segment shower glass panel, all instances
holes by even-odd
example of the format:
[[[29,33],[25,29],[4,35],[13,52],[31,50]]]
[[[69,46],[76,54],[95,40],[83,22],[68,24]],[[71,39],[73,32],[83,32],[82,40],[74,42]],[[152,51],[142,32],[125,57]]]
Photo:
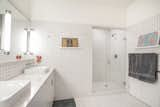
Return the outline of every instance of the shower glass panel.
[[[124,31],[120,30],[111,30],[99,28],[94,28],[93,31],[93,92],[99,91],[103,91],[117,89],[124,88],[125,74],[125,56],[126,58],[125,51],[126,47],[125,43],[126,41],[124,33]]]

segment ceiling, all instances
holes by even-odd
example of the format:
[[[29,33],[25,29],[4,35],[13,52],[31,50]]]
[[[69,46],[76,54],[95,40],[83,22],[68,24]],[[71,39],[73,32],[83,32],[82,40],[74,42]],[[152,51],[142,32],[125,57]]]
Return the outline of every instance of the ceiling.
[[[121,7],[126,8],[134,1],[136,0],[73,0],[76,2],[81,2],[89,4],[97,4],[106,5],[114,7]],[[63,0],[61,1],[65,1],[67,0]]]
[[[77,3],[84,3],[86,5],[94,4],[98,4],[110,6],[115,7],[121,7],[126,8],[134,1],[136,0],[50,0],[48,1],[52,1],[53,4],[54,2],[57,3],[57,2],[62,3],[71,3],[69,2],[74,3],[72,2]],[[32,1],[34,2],[34,0],[9,0],[9,1],[13,3],[19,8],[28,13],[27,11],[29,11],[29,5],[32,5]],[[48,0],[39,0],[40,2],[42,1],[46,2],[45,1],[47,2]]]
[[[113,11],[111,10],[115,8],[119,10],[124,10],[131,4],[136,0],[7,0],[9,1],[17,7],[21,12],[22,13],[29,18],[36,16],[35,14],[37,14],[38,18],[41,14],[44,14],[46,18],[47,17],[50,17],[50,19],[54,19],[55,16],[53,17],[52,18],[50,14],[46,14],[48,10],[47,10],[48,8],[51,14],[54,11],[55,14],[57,11],[61,11],[58,13],[57,13],[58,15],[54,14],[58,17],[59,14],[61,15],[59,16],[66,16],[65,10],[57,8],[54,7],[62,6],[63,9],[63,6],[66,6],[66,8],[72,6],[72,7],[75,6],[75,9],[80,10],[80,8],[83,12],[83,6],[87,7],[89,8],[84,8],[92,11],[91,12],[99,11],[102,12],[99,10],[95,10],[98,9],[95,7],[100,6],[97,8],[99,9],[99,7],[102,7],[102,11],[109,8],[103,8],[106,7],[111,7],[110,10],[106,10],[106,12],[110,12],[114,14],[114,9]],[[68,10],[67,12],[69,11],[71,13],[73,12],[74,14],[73,10]],[[39,11],[42,12],[42,13],[38,14]],[[78,7],[78,5],[81,5],[81,7]],[[85,15],[89,13],[87,13],[82,14]],[[62,12],[63,15],[60,14]],[[92,5],[94,6],[91,6]],[[105,15],[105,12],[104,13]]]
[[[57,3],[77,3],[75,4],[81,3],[87,5],[93,4],[96,5],[105,5],[113,7],[117,7],[126,8],[134,1],[136,0],[50,0],[48,1],[52,1],[53,4],[54,2]],[[35,1],[33,0],[7,0],[11,2],[18,8],[26,14],[29,15],[30,7],[32,5],[32,1]],[[42,1],[46,2],[49,0],[39,0]]]

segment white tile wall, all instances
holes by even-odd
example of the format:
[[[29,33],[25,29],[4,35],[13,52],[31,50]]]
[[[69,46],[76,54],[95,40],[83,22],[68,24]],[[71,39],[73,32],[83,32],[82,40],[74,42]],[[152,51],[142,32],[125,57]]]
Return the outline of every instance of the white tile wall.
[[[160,69],[160,45],[159,47],[151,48],[147,48],[137,49],[136,47],[138,39],[138,36],[142,34],[151,33],[149,32],[159,31],[160,33],[160,15],[158,15],[147,19],[142,22],[135,25],[131,26],[127,29],[127,52],[130,53],[148,53],[150,52],[159,54],[159,71]],[[144,102],[152,107],[160,107],[160,96],[159,92],[160,88],[160,75],[158,72],[158,81],[156,83],[152,84],[146,83],[133,78],[128,77],[128,81],[129,91],[131,94]]]
[[[29,65],[27,64],[34,64],[34,60],[30,59],[30,60],[15,61],[6,62],[4,63],[0,63],[0,81],[5,80],[7,80],[19,75],[20,74],[22,73],[24,68],[27,66]]]

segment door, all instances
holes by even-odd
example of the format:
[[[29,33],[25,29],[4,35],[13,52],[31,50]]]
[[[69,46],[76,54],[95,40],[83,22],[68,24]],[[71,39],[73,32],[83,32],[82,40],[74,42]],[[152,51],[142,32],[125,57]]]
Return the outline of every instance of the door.
[[[107,72],[109,71],[109,67],[110,61],[109,63],[110,59],[109,61],[110,55],[109,57],[110,53],[110,35],[108,30],[102,29],[93,29],[93,81],[96,82],[101,82],[105,83],[107,80]]]
[[[118,83],[118,84],[123,86],[125,81],[125,72],[126,60],[125,56],[126,58],[126,39],[124,31],[120,30],[112,30],[111,33],[111,81]]]

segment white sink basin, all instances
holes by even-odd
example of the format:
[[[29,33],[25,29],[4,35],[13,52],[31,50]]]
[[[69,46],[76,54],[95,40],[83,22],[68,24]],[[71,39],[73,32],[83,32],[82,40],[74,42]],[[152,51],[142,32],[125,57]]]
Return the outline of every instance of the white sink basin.
[[[35,67],[31,67],[24,70],[24,74],[31,75],[43,75],[49,72],[49,67],[45,66],[33,66]]]
[[[26,81],[0,81],[0,107],[14,107],[15,104],[16,106],[16,104],[30,93],[30,81],[24,80]]]

